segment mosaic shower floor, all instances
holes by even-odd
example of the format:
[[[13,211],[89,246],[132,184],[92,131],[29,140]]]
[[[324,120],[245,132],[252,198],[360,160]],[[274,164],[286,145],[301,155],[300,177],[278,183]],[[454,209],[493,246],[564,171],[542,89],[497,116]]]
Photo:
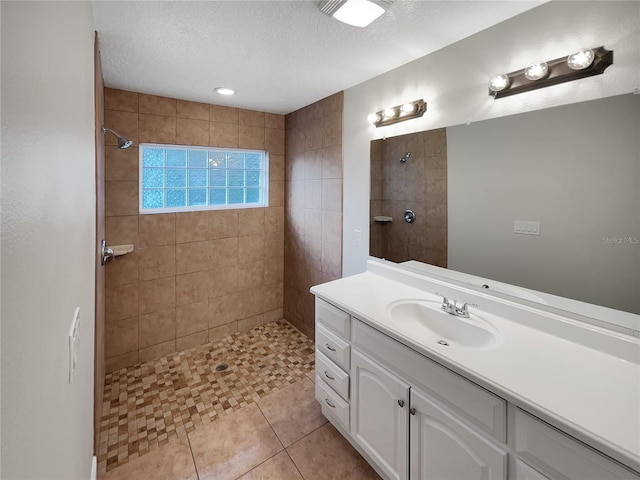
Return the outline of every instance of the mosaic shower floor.
[[[314,343],[285,320],[273,322],[177,353],[107,374],[105,384],[98,459],[98,473],[102,474],[162,446],[174,438],[186,437],[188,432],[259,400],[275,390],[295,382],[305,375],[312,376],[314,367]],[[229,366],[220,372],[215,368],[223,363]]]

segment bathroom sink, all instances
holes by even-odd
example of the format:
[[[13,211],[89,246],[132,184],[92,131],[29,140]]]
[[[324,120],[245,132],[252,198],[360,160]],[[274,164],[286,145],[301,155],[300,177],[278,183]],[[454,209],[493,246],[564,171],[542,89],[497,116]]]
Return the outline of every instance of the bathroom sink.
[[[442,312],[440,303],[420,300],[396,301],[388,307],[388,316],[396,328],[403,333],[430,346],[434,344],[444,347],[458,347],[476,349],[485,349],[495,347],[499,342],[499,332],[489,323],[479,315],[471,311],[468,319]]]

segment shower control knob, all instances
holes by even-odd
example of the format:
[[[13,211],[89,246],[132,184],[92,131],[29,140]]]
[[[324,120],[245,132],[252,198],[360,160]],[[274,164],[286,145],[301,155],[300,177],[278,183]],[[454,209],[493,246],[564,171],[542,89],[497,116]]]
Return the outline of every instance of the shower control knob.
[[[414,222],[416,217],[415,213],[411,210],[406,210],[404,214],[404,218],[405,222],[409,223],[413,223]]]

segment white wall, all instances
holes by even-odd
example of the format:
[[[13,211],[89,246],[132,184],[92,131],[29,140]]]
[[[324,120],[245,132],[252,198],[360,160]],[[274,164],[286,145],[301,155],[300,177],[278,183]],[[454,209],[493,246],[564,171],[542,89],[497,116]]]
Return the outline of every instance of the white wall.
[[[531,10],[448,47],[347,90],[344,96],[343,136],[344,181],[343,275],[348,276],[365,270],[368,256],[369,194],[369,143],[373,139],[471,122],[550,107],[628,93],[640,87],[640,2],[600,2],[554,1]],[[488,96],[487,83],[492,75],[517,70],[536,60],[550,60],[584,47],[601,46],[614,50],[614,65],[601,75],[496,100]],[[367,113],[423,97],[429,106],[423,118],[377,129],[366,122]],[[362,232],[361,246],[354,245],[354,229]]]
[[[5,479],[89,479],[93,446],[93,369],[95,210],[93,52],[93,23],[90,3],[86,2],[3,2],[1,6],[2,78],[2,167],[1,313],[2,325],[1,352],[2,378],[1,428],[2,474]],[[76,306],[81,310],[81,330],[79,358],[74,383],[68,384],[68,332]]]

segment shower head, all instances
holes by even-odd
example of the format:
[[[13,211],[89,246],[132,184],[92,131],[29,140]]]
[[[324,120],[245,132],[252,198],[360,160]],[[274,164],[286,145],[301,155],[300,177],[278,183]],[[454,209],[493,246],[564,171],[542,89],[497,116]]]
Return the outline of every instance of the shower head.
[[[400,163],[406,163],[409,158],[410,158],[411,154],[412,153],[408,152],[399,159]]]
[[[102,130],[103,134],[107,132],[111,133],[117,138],[118,146],[121,149],[125,149],[131,146],[133,143],[132,141],[114,131],[114,130],[103,127],[102,126]]]

